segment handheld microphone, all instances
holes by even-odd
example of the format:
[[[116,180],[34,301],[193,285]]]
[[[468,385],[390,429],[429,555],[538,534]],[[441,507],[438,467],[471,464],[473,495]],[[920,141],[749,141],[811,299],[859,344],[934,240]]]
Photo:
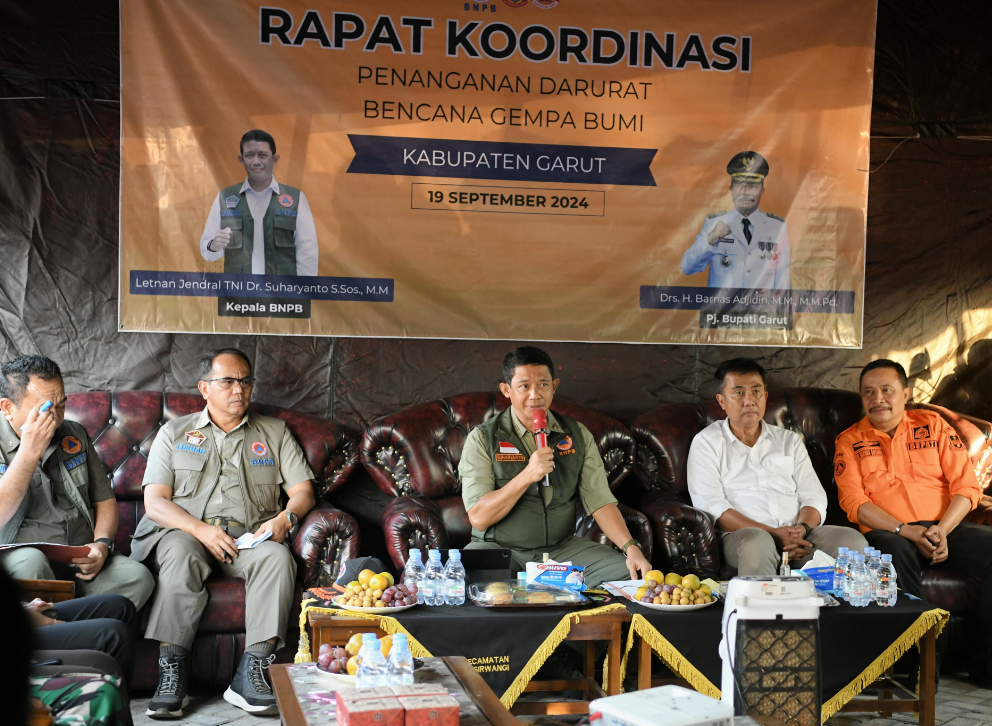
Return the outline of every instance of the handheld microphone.
[[[533,412],[533,423],[536,445],[538,449],[547,447],[548,429],[547,413],[542,409],[535,409]],[[545,475],[541,486],[550,486],[549,475]]]

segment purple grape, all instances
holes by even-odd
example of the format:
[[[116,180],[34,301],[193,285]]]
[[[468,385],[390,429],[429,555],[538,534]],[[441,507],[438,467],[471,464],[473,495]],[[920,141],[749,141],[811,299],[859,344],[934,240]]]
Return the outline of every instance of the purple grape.
[[[321,654],[318,659],[318,663],[320,667],[325,669],[329,667],[333,659],[327,654]]]
[[[658,584],[656,580],[652,579],[646,582],[646,584],[649,588],[653,588],[657,586]]]
[[[674,591],[674,586],[672,585],[667,585],[667,584],[663,586],[663,591],[666,593],[670,594]]]
[[[320,646],[319,651],[319,655],[322,655],[332,650],[332,645],[324,643]]]
[[[329,665],[329,670],[333,673],[339,673],[341,670],[341,665],[340,660],[332,660]]]
[[[393,593],[388,591],[387,591],[382,594],[381,598],[383,602],[388,604],[392,601],[393,597]]]
[[[416,583],[413,583],[407,587],[407,592],[410,594],[416,594],[418,591],[418,587]]]
[[[347,660],[348,656],[348,652],[344,648],[338,647],[333,650],[332,657],[336,659],[343,659]]]

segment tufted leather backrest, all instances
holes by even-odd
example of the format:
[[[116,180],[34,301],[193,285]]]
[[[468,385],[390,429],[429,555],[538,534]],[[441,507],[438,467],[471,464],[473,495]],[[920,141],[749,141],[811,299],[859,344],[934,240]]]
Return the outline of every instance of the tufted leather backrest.
[[[508,406],[508,400],[500,393],[477,392],[458,394],[427,403],[411,406],[380,420],[364,432],[361,439],[361,461],[379,487],[390,496],[414,495],[434,500],[444,497],[460,495],[461,489],[457,469],[465,439],[473,428],[494,416]],[[604,459],[609,485],[613,490],[625,479],[633,466],[635,445],[630,432],[619,422],[605,414],[556,398],[552,410],[577,419],[590,430]]]
[[[764,421],[794,431],[802,436],[814,468],[828,496],[827,524],[846,524],[847,520],[838,503],[832,464],[836,436],[864,417],[860,396],[855,392],[815,388],[788,388],[770,392]],[[666,404],[630,421],[630,429],[637,443],[637,458],[632,477],[643,490],[670,494],[682,502],[690,503],[686,478],[688,452],[693,437],[712,422],[726,417],[716,400],[703,403]],[[986,488],[992,478],[992,424],[928,404],[920,404],[916,407],[938,412],[957,430],[968,449],[981,485]]]
[[[83,425],[94,442],[94,446],[110,477],[118,504],[120,523],[116,540],[117,548],[126,554],[130,554],[130,537],[144,512],[141,484],[150,447],[160,427],[167,421],[201,410],[205,404],[200,394],[130,391],[110,392],[71,393],[67,398],[66,417]],[[341,486],[358,463],[357,433],[338,423],[281,408],[252,404],[252,412],[283,419],[301,446],[316,477],[316,494],[320,496]]]

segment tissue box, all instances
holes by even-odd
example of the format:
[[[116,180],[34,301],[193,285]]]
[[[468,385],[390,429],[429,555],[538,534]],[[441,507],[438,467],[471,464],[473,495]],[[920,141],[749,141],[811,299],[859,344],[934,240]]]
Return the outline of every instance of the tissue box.
[[[527,584],[539,584],[558,589],[580,591],[585,590],[583,567],[567,564],[527,562],[526,566]]]
[[[815,567],[813,568],[805,568],[800,571],[812,579],[817,590],[824,591],[833,591],[833,585],[834,567]]]
[[[435,696],[407,697],[400,699],[405,713],[405,726],[459,726],[459,708],[455,699],[448,695]]]
[[[404,708],[399,699],[393,697],[385,698],[359,698],[343,697],[338,691],[336,707],[336,718],[338,726],[404,726],[405,714]],[[457,726],[457,717],[454,725]]]

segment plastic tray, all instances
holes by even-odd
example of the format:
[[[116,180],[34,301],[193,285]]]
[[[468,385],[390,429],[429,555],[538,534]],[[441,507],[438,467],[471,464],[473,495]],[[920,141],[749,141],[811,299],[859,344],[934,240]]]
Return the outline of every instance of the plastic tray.
[[[501,580],[483,583],[474,583],[468,587],[468,596],[477,606],[495,608],[571,608],[587,604],[590,600],[579,592],[557,589],[542,585],[524,584],[516,580]]]

